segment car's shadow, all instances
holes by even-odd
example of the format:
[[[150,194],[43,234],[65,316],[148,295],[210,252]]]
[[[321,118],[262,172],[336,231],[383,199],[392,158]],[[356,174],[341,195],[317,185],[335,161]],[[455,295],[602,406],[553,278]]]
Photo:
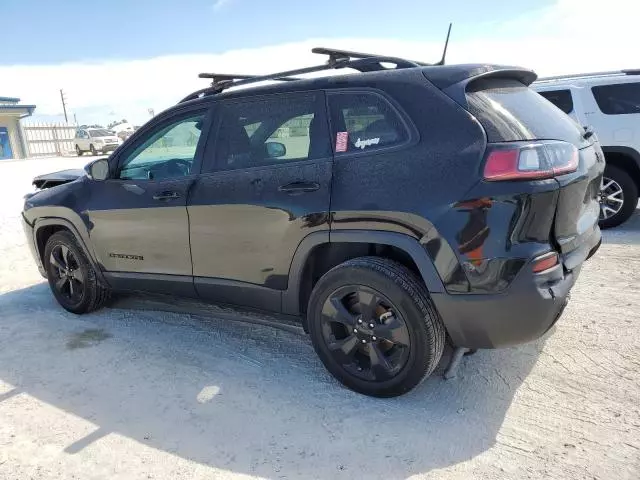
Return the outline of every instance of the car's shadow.
[[[544,340],[516,348],[481,352],[465,358],[457,378],[446,381],[436,374],[406,396],[390,399],[367,398],[343,388],[326,373],[305,336],[266,326],[183,314],[108,308],[81,318],[65,312],[55,304],[45,283],[0,295],[0,379],[16,388],[0,396],[0,402],[9,401],[16,395],[25,394],[93,423],[96,430],[66,446],[65,451],[73,455],[113,432],[192,461],[233,472],[269,477],[306,478],[358,478],[363,470],[377,477],[402,478],[468,460],[492,447],[514,395],[538,359]]]
[[[613,228],[605,230],[603,230],[603,243],[608,244],[614,244],[635,245],[640,244],[640,208],[637,208],[632,216],[623,224]]]

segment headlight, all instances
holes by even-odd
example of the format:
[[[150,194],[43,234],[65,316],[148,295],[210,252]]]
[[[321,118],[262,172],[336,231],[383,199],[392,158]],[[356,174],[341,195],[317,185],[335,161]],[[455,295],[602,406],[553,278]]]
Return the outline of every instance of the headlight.
[[[98,143],[104,143],[104,140],[100,139],[96,139],[95,142]]]

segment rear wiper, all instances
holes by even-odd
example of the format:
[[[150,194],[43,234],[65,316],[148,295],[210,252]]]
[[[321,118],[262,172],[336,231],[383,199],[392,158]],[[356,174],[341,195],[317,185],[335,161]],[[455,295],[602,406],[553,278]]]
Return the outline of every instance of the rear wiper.
[[[594,132],[591,126],[585,126],[583,127],[584,131],[583,136],[584,139],[588,139],[594,135]]]

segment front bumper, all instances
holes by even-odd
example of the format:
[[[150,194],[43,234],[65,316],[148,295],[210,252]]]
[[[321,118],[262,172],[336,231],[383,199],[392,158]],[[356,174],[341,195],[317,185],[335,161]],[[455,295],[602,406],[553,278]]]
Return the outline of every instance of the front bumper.
[[[560,317],[569,299],[571,289],[577,280],[584,260],[595,253],[600,245],[601,237],[600,231],[597,227],[577,256],[564,257],[560,264],[541,273],[533,273],[531,262],[524,266],[512,283],[505,291],[498,294],[431,294],[454,346],[475,349],[504,347],[528,342],[537,339],[549,330]]]
[[[119,144],[117,143],[115,144],[110,144],[98,145],[96,146],[96,150],[103,153],[115,151],[118,148]]]
[[[21,215],[21,221],[26,238],[28,246],[40,273],[46,279],[46,272],[42,263],[41,257],[38,253],[34,231],[33,227],[28,223],[23,215]]]

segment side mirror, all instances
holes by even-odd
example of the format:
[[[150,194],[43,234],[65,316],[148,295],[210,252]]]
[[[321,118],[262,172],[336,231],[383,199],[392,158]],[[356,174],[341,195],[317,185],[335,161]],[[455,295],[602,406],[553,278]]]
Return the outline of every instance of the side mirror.
[[[284,144],[277,142],[266,142],[265,145],[266,153],[268,158],[278,158],[286,155],[287,151],[286,152],[286,147]]]
[[[101,181],[106,180],[109,175],[109,164],[107,160],[103,158],[94,161],[85,166],[85,171],[89,177],[94,180]]]

